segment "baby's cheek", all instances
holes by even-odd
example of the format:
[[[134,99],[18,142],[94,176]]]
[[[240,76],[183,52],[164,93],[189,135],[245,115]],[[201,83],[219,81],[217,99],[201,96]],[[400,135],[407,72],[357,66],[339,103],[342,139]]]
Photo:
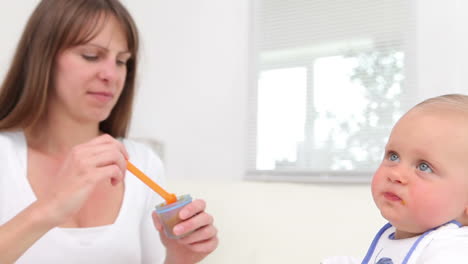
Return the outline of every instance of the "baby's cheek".
[[[373,176],[371,183],[371,187],[372,195],[375,195],[378,191],[380,187],[383,183],[384,179],[383,179],[384,177],[383,172],[382,174],[380,167]]]
[[[447,205],[444,201],[440,199],[440,195],[435,194],[431,193],[425,193],[413,198],[413,202],[411,202],[411,207],[407,209],[409,209],[411,213],[415,223],[415,225],[425,230],[433,228],[450,221],[447,211],[448,210]],[[410,201],[407,202],[410,203]]]

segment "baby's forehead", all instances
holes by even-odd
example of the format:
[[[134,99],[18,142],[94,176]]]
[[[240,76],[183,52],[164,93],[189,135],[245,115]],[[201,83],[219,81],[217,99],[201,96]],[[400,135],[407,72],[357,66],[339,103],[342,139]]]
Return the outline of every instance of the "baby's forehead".
[[[401,118],[395,125],[392,130],[390,137],[398,135],[404,137],[410,135],[410,134],[419,137],[424,137],[426,138],[438,136],[439,140],[442,136],[449,137],[452,135],[456,135],[468,140],[468,111],[450,105],[432,103],[414,107],[404,115]]]
[[[407,113],[395,126],[392,131],[387,142],[386,149],[407,155],[413,155],[423,159],[446,164],[457,164],[453,166],[460,167],[460,164],[468,168],[468,149],[468,123],[467,114],[463,112],[450,109],[434,107],[426,107],[416,108]]]
[[[422,147],[432,148],[441,143],[451,147],[449,148],[463,148],[468,150],[468,112],[445,105],[437,104],[418,106],[412,109],[407,113],[395,124],[389,137],[389,142],[398,142],[411,145],[418,144]]]

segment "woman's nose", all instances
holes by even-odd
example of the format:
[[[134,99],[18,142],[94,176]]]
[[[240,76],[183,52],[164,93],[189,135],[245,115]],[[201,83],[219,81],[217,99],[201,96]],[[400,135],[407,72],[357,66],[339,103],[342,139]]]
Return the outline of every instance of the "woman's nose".
[[[98,77],[102,80],[106,82],[112,82],[116,81],[119,77],[119,70],[115,62],[113,61],[103,61],[101,67],[99,68]]]

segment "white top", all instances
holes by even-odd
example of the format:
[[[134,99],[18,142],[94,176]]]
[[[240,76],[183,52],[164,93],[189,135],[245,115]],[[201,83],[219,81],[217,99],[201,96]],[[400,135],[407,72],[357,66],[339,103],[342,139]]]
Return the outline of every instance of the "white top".
[[[165,249],[153,224],[151,214],[154,206],[164,201],[131,173],[127,171],[125,178],[125,190],[122,205],[115,223],[110,225],[87,228],[54,228],[47,233],[25,252],[16,263],[21,264],[28,264],[32,263],[45,264],[65,263],[70,264],[97,264],[110,263],[114,264],[143,263],[163,263],[165,256]],[[27,147],[23,132],[0,132],[0,226],[8,221],[36,200],[35,196],[27,179]],[[158,183],[162,183],[164,173],[161,161],[149,148],[142,144],[129,140],[124,139],[123,142],[133,164]]]
[[[362,262],[352,257],[333,257],[325,259],[322,264],[356,264],[360,263],[385,264],[435,264],[446,263],[455,264],[468,263],[468,227],[459,227],[459,223],[455,222],[451,222],[436,229],[428,231],[422,235],[406,239],[394,239],[395,228],[389,224],[383,227],[376,236],[370,247],[367,255]]]

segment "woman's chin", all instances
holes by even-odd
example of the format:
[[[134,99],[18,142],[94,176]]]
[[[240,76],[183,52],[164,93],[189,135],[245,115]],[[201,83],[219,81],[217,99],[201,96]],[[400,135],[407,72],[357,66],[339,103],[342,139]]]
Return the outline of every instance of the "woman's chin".
[[[100,112],[95,112],[87,114],[84,116],[82,116],[81,121],[82,119],[83,123],[100,123],[104,121],[110,116],[110,112],[104,112],[106,113]]]

